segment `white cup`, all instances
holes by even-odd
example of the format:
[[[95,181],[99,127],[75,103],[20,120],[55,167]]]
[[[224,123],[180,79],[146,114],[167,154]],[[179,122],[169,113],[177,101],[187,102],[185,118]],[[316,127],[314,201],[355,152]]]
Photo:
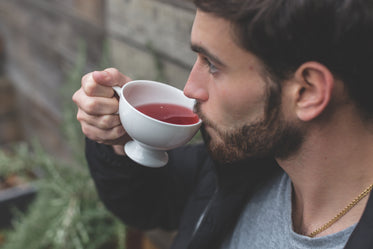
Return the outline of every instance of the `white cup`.
[[[168,160],[167,150],[175,148],[187,143],[198,131],[202,121],[199,119],[194,123],[185,125],[181,124],[175,124],[162,121],[151,117],[134,108],[142,105],[156,103],[175,104],[193,110],[195,101],[185,96],[181,90],[167,84],[153,81],[141,80],[137,80],[126,83],[122,88],[118,87],[112,87],[120,97],[119,104],[119,113],[121,122],[128,135],[134,140],[127,143],[124,147],[126,154],[134,161],[142,165],[150,167],[161,167],[167,164]]]

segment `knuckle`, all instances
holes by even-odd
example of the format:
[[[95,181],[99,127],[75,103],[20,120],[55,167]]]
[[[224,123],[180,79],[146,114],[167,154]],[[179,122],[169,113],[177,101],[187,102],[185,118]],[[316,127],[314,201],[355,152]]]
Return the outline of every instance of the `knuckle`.
[[[85,136],[94,141],[101,141],[100,137],[98,136],[96,132],[93,132],[91,128],[87,125],[83,125],[85,126],[82,126],[82,131]]]
[[[119,73],[119,70],[117,68],[109,67],[111,68],[107,68],[103,71],[109,72],[107,73],[115,74],[115,75]]]
[[[125,132],[124,128],[120,125],[118,126],[116,126],[114,130],[115,137],[118,138],[124,135],[125,133]]]
[[[94,96],[95,93],[97,88],[97,83],[92,80],[87,80],[84,86],[84,90],[87,95],[90,96]]]
[[[80,122],[84,121],[83,120],[83,115],[81,111],[82,110],[78,110],[76,117],[76,119]]]
[[[77,90],[73,95],[72,98],[73,102],[75,102],[76,104],[77,100],[77,96],[78,92]]]
[[[101,117],[99,121],[99,127],[103,128],[104,129],[108,129],[112,127],[112,121],[109,115],[105,115]]]
[[[81,85],[84,86],[88,80],[89,78],[93,78],[91,77],[92,73],[88,73],[84,75],[81,80]]]
[[[115,127],[111,129],[105,133],[105,140],[107,141],[111,140],[115,140],[121,137],[122,136],[119,131],[118,127]]]
[[[77,104],[79,104],[81,98],[81,94],[82,88],[81,88],[75,92],[72,97],[72,100]]]
[[[89,131],[88,127],[86,125],[82,125],[82,130],[83,134],[85,134],[88,138],[92,139],[91,133]]]
[[[84,104],[85,106],[85,108],[86,112],[91,113],[92,113],[97,109],[97,105],[96,101],[95,101],[92,99],[87,99]]]

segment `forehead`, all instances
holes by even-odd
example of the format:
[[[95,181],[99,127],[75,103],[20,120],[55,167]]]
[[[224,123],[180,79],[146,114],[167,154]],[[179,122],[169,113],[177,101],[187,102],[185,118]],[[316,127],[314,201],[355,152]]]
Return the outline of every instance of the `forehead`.
[[[192,46],[196,46],[204,48],[213,54],[225,64],[239,69],[243,67],[251,66],[255,65],[259,69],[263,70],[260,60],[253,54],[240,46],[238,46],[234,36],[234,33],[231,22],[215,15],[197,10],[191,33],[191,42]]]
[[[214,42],[219,41],[219,43],[227,43],[233,46],[232,31],[230,22],[222,18],[215,16],[215,15],[197,10],[192,29],[191,36],[191,42],[196,44],[205,43],[209,44]]]

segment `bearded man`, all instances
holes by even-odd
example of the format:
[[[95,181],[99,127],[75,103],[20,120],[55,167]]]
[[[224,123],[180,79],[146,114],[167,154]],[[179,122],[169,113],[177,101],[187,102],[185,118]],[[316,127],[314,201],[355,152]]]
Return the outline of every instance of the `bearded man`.
[[[373,0],[194,0],[197,10],[191,34],[191,49],[196,52],[197,58],[184,89],[185,95],[196,100],[195,111],[202,120],[203,144],[186,146],[170,151],[170,161],[164,168],[154,169],[140,166],[124,155],[123,146],[130,139],[121,125],[117,114],[118,104],[111,86],[121,86],[131,79],[113,68],[86,74],[82,80],[82,87],[72,96],[79,108],[78,119],[87,138],[87,159],[100,196],[107,208],[129,225],[142,229],[162,228],[179,231],[172,245],[172,249],[243,248],[247,249],[332,248],[366,249],[373,248],[373,198],[369,197],[373,184],[373,101],[369,89],[372,84],[373,56]]]

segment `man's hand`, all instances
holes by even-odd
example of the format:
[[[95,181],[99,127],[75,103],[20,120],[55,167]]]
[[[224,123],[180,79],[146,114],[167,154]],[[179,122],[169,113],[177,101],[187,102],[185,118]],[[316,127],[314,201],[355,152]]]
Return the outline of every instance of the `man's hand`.
[[[122,86],[132,79],[120,73],[117,69],[109,68],[102,71],[96,71],[89,73],[82,77],[81,83],[81,87],[72,97],[73,101],[77,104],[78,108],[77,118],[81,125],[83,133],[90,139],[105,144],[112,145],[114,150],[117,154],[124,155],[123,145],[130,140],[130,138],[120,123],[119,115],[115,113],[118,111],[118,100],[112,87],[113,86]]]

